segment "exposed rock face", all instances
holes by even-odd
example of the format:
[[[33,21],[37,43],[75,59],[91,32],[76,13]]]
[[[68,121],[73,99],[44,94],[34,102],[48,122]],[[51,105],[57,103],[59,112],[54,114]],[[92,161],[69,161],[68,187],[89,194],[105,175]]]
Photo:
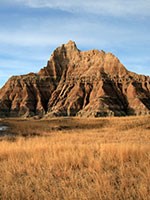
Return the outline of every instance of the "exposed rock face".
[[[0,91],[0,116],[32,116],[36,115],[45,116],[84,116],[91,117],[110,116],[141,115],[150,114],[150,77],[133,73],[128,71],[113,54],[104,52],[104,51],[93,50],[82,52],[78,50],[75,43],[70,40],[67,44],[63,45],[55,50],[48,61],[47,66],[40,70],[37,74],[31,73],[26,75],[11,77]]]

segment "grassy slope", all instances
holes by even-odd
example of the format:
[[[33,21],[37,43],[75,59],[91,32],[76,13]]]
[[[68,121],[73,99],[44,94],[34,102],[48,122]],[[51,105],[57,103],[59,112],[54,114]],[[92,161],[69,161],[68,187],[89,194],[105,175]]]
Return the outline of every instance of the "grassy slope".
[[[127,118],[79,119],[77,118],[45,120],[38,121],[30,120],[25,121],[19,120],[6,120],[2,123],[9,123],[12,128],[8,131],[12,134],[18,135],[13,140],[9,137],[5,137],[1,138],[0,147],[0,199],[4,200],[11,199],[33,199],[38,200],[44,199],[49,200],[53,199],[80,200],[92,200],[96,199],[109,200],[127,199],[136,200],[150,200],[150,190],[150,117],[129,117]],[[21,135],[26,136],[40,135],[33,137],[23,137]]]

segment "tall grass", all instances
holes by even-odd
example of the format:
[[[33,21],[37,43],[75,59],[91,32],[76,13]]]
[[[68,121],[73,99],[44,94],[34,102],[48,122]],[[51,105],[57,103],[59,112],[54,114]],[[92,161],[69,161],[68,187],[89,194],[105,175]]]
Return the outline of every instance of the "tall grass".
[[[0,142],[0,199],[5,200],[9,199],[16,200],[28,199],[39,200],[53,200],[57,199],[64,200],[122,200],[150,200],[150,140],[149,117],[131,117],[129,118],[122,118],[81,120],[77,119],[71,120],[64,124],[63,119],[57,122],[52,120],[39,122],[26,121],[18,122],[14,121],[9,123],[22,124],[19,129],[23,131],[27,122],[28,126],[31,122],[32,129],[40,123],[41,136],[43,127],[47,126],[43,137],[30,137],[26,138],[18,136],[14,142],[4,139]],[[52,130],[50,127],[61,127],[65,128]]]

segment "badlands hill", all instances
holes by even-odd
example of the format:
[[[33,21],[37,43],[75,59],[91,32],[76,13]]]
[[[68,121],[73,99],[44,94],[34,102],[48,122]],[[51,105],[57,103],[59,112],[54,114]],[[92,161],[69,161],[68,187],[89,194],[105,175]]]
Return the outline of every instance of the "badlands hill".
[[[112,116],[141,115],[145,115],[150,114],[150,77],[136,74],[127,70],[113,54],[102,51],[95,50],[85,51],[81,51],[77,48],[75,42],[70,41],[66,44],[64,44],[56,49],[51,56],[46,67],[42,68],[38,73],[30,73],[26,75],[16,76],[11,77],[2,88],[0,91],[0,116],[14,117],[19,116],[29,117],[32,116],[45,116],[49,117],[58,116],[82,116],[89,117]]]

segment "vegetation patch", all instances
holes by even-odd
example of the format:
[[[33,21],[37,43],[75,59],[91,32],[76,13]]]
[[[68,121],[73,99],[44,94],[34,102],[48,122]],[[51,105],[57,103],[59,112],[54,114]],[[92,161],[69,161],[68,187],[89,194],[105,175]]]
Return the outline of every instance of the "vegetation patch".
[[[5,200],[10,199],[14,200],[31,199],[39,200],[38,199],[54,200],[56,199],[65,200],[95,200],[99,199],[104,200],[123,200],[121,199],[149,200],[150,192],[150,133],[148,127],[149,117],[131,117],[127,118],[107,118],[95,119],[63,118],[44,120],[23,120],[5,119],[3,123],[8,123],[10,133],[14,133],[14,137],[1,137],[0,146],[0,199]],[[34,137],[31,133],[35,133]],[[26,132],[26,135],[21,134]]]

